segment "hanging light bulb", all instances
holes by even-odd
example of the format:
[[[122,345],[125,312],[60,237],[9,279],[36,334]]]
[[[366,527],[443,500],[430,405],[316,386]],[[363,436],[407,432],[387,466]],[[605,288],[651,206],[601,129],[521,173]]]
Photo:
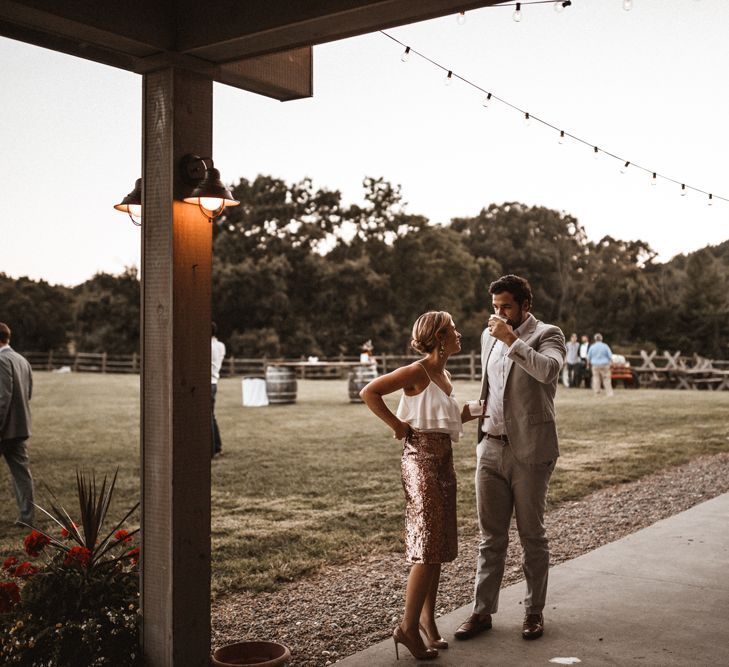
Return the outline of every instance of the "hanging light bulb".
[[[492,94],[491,93],[487,93],[487,95],[483,98],[482,103],[482,107],[487,108],[488,107],[491,101]]]
[[[623,10],[628,11],[632,9],[633,4],[633,0],[623,0]]]
[[[524,124],[527,128],[528,127],[531,125],[531,120],[529,112],[525,112],[524,119]]]
[[[562,12],[565,6],[562,1],[563,0],[558,0],[554,2],[553,7],[555,12],[560,13]]]
[[[687,190],[685,184],[681,184],[681,196],[684,197],[687,195]]]
[[[400,60],[404,63],[408,62],[410,58],[410,48],[408,45],[405,50],[402,54]]]
[[[558,142],[560,145],[563,145],[565,141],[565,134],[564,130],[561,130],[560,133],[559,137]]]
[[[457,24],[460,25],[464,25],[466,21],[465,11],[462,11],[458,13],[457,18]]]
[[[657,184],[657,175],[654,171],[652,174],[651,185],[654,186]]]
[[[446,77],[444,81],[445,86],[450,86],[452,82],[452,71],[449,70]]]
[[[593,157],[596,161],[598,158],[599,154],[599,150],[597,146],[594,146],[593,151]]]
[[[630,161],[626,161],[622,167],[620,168],[620,172],[624,174],[627,170],[630,165]]]
[[[708,196],[708,206],[712,206],[713,204],[713,194],[710,193]]]
[[[517,2],[515,10],[512,16],[512,17],[515,22],[520,22],[522,18],[521,6],[521,2]]]

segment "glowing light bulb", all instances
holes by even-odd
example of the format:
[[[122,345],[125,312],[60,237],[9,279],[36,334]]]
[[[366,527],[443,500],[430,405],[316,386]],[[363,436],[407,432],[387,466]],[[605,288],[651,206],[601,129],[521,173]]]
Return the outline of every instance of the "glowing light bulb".
[[[630,165],[630,161],[626,161],[622,167],[620,168],[620,172],[624,174],[627,170]]]
[[[524,124],[527,128],[528,127],[531,125],[531,120],[530,115],[527,111],[524,116]]]
[[[457,18],[457,25],[461,25],[465,24],[466,20],[465,12],[463,11],[462,11],[458,13]]]
[[[448,71],[447,75],[444,81],[444,83],[446,86],[450,86],[452,82],[452,71]]]
[[[521,3],[517,2],[515,10],[512,16],[512,17],[515,22],[519,22],[522,20]]]
[[[408,46],[403,53],[400,58],[403,63],[405,63],[409,61],[410,57],[410,47]]]
[[[632,9],[633,4],[633,0],[623,0],[623,10],[628,11]]]
[[[654,186],[657,184],[657,175],[654,171],[652,174],[651,183],[651,185]]]
[[[484,108],[488,107],[491,101],[492,94],[491,93],[487,93],[486,97],[484,97],[482,101],[482,105]]]
[[[565,5],[563,4],[562,0],[558,0],[554,3],[553,7],[555,12],[560,13],[564,10]]]
[[[597,146],[596,145],[593,149],[593,157],[596,161],[598,158],[599,154],[599,150]]]
[[[713,194],[710,193],[708,196],[708,206],[712,206],[713,204]]]
[[[208,211],[212,212],[216,211],[222,207],[224,200],[220,198],[210,197],[200,197],[199,202],[200,206]]]
[[[562,130],[561,129],[559,137],[558,142],[560,145],[563,145],[565,141],[565,132]]]
[[[135,204],[128,204],[128,213],[136,223],[141,220],[142,212],[142,206]]]
[[[687,192],[685,184],[681,184],[681,196],[684,197],[687,195]]]

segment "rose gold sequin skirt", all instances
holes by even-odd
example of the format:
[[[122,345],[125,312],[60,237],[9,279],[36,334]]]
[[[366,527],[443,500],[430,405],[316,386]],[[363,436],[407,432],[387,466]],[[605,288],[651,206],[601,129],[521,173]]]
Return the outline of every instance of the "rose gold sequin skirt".
[[[457,487],[450,436],[444,433],[430,433],[411,431],[410,435],[405,439],[401,464],[402,481],[406,499],[405,528],[406,557],[409,563],[440,563],[455,560],[458,551],[457,538],[456,499]]]

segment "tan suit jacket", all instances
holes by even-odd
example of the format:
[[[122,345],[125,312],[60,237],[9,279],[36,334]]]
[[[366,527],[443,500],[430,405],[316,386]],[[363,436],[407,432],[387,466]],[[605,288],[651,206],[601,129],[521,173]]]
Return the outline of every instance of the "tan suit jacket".
[[[530,314],[518,331],[519,339],[512,344],[507,354],[506,379],[504,391],[504,409],[505,429],[515,458],[520,462],[533,464],[556,460],[559,454],[555,417],[554,398],[559,377],[566,353],[564,334],[558,327],[541,322]],[[486,329],[482,335],[481,359],[483,372],[481,399],[485,401],[489,391],[487,367],[489,356],[497,339],[493,338]],[[479,420],[478,443],[483,439],[482,420]]]

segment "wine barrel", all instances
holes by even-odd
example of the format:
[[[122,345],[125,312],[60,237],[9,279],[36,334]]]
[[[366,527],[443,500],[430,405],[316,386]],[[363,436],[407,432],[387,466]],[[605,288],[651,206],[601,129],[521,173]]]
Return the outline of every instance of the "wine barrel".
[[[294,369],[289,367],[281,366],[268,366],[265,373],[266,389],[269,404],[290,404],[296,402],[297,390],[297,382]]]
[[[376,364],[368,364],[360,366],[355,366],[349,374],[348,390],[349,396],[350,403],[359,403],[363,402],[359,395],[360,390],[373,379],[378,376]]]

